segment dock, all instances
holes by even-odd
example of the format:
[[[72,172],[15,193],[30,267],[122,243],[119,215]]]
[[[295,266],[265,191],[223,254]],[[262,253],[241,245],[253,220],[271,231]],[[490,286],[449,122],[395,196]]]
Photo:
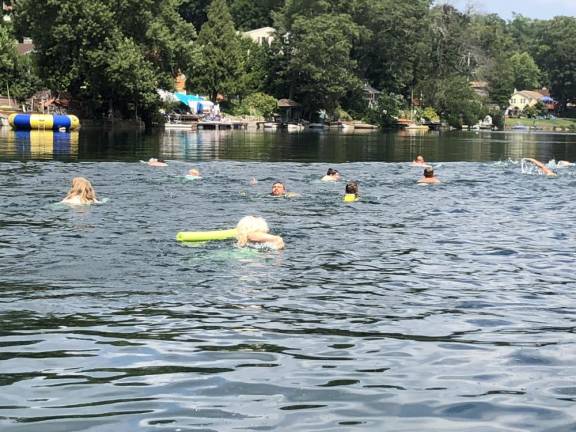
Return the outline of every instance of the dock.
[[[229,130],[233,129],[236,130],[243,129],[247,129],[248,125],[248,122],[236,121],[232,122],[214,121],[202,121],[197,124],[197,128],[200,130]]]

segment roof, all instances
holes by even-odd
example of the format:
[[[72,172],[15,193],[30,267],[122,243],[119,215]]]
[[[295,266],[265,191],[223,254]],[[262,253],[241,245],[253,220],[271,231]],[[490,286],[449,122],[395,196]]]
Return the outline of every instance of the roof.
[[[23,43],[18,43],[16,47],[17,51],[20,55],[24,55],[28,54],[34,50],[34,44],[32,43],[27,42]]]
[[[366,82],[364,85],[363,90],[368,93],[373,94],[377,94],[382,93],[376,89]]]
[[[255,29],[248,31],[242,33],[247,36],[248,36],[252,34],[258,34],[265,33],[270,34],[275,32],[275,29],[272,27],[263,27],[261,28]]]
[[[277,101],[277,106],[281,108],[293,107],[297,107],[301,105],[300,104],[290,99],[281,99]]]
[[[515,95],[519,95],[529,99],[539,99],[543,96],[541,93],[534,91],[526,90],[522,90],[524,91],[517,91],[513,94]]]

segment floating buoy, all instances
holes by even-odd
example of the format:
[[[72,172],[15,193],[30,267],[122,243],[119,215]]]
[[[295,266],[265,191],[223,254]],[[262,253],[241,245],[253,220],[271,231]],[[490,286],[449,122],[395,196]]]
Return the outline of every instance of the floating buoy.
[[[57,131],[63,129],[67,131],[78,129],[80,125],[78,117],[71,115],[30,114],[16,113],[9,116],[8,121],[11,127],[16,130],[52,130]]]

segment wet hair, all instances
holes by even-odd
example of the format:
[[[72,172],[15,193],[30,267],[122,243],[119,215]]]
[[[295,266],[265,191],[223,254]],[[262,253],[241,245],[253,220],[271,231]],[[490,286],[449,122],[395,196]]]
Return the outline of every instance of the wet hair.
[[[329,168],[326,175],[329,176],[333,176],[340,173],[338,172],[340,171],[330,168]]]
[[[435,177],[434,176],[434,172],[433,168],[429,167],[426,167],[424,170],[424,174],[423,172],[424,177],[429,178]]]
[[[248,236],[249,234],[258,232],[263,233],[269,233],[269,228],[267,222],[262,217],[250,216],[244,216],[238,223],[236,227],[237,232],[236,235],[237,240],[240,247],[245,246],[248,242]]]
[[[67,200],[78,197],[82,204],[89,204],[93,203],[97,201],[95,192],[89,180],[83,177],[75,177],[72,181],[72,186],[65,198]]]
[[[346,194],[352,194],[357,195],[358,193],[358,183],[355,181],[351,181],[347,183],[345,189]]]
[[[421,158],[423,162],[424,160],[424,158],[421,154],[417,154],[415,158],[416,162],[419,158]]]

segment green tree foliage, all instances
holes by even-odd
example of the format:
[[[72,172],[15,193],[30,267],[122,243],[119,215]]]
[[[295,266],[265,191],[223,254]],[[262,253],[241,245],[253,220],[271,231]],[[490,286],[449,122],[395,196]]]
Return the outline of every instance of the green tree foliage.
[[[467,79],[461,76],[453,76],[445,78],[433,79],[421,83],[418,91],[422,92],[426,101],[432,102],[431,104],[440,113],[441,117],[454,127],[460,127],[464,124],[476,124],[487,112],[479,98],[471,88]]]
[[[400,95],[392,93],[383,93],[379,96],[377,105],[366,112],[364,119],[368,122],[386,128],[394,125],[401,109],[404,105],[404,98]]]
[[[195,82],[200,90],[207,92],[214,101],[219,93],[229,97],[238,93],[239,89],[239,80],[243,71],[243,64],[240,37],[236,32],[232,18],[225,0],[213,0],[208,10],[208,18],[201,28],[198,39],[202,59],[195,71]]]
[[[15,26],[20,35],[31,36],[34,40],[39,73],[47,86],[53,90],[69,92],[75,100],[88,101],[93,115],[106,114],[110,110],[128,117],[138,115],[148,120],[157,103],[156,88],[160,85],[168,87],[172,85],[172,76],[177,68],[184,68],[193,57],[192,40],[196,37],[193,26],[185,22],[177,13],[178,0],[167,0],[160,2],[149,0],[102,0],[95,2],[88,0],[75,0],[74,2],[22,0],[18,4],[15,17]]]
[[[354,73],[355,63],[350,56],[353,39],[358,36],[357,26],[345,15],[324,14],[311,19],[299,18],[293,24],[293,46],[294,50],[289,67],[290,75],[297,78],[295,85],[295,94],[297,99],[302,101],[313,110],[323,108],[331,112],[338,106],[340,100],[349,89],[360,84]]]
[[[260,92],[256,92],[246,97],[235,111],[236,115],[244,115],[261,116],[267,118],[271,117],[273,113],[277,111],[277,100],[272,96]]]
[[[490,100],[502,109],[508,108],[509,100],[515,88],[515,78],[514,69],[512,63],[508,57],[504,56],[505,57],[497,57],[491,64],[491,66],[488,72],[488,76]]]
[[[410,89],[418,75],[422,60],[428,57],[428,47],[426,43],[426,33],[428,26],[428,10],[431,2],[427,0],[418,0],[407,2],[399,2],[395,0],[363,0],[354,2],[355,6],[350,11],[350,4],[347,8],[358,25],[360,38],[356,41],[353,52],[353,58],[358,61],[360,74],[379,89],[390,92],[401,93],[409,93]]]
[[[548,76],[551,92],[554,97],[558,99],[563,107],[565,108],[568,102],[576,98],[576,42],[576,17],[556,17],[540,27],[539,44],[535,56],[541,68],[545,70]]]
[[[212,0],[182,0],[178,8],[178,11],[180,14],[187,22],[192,23],[195,29],[200,29],[207,19],[207,10]]]
[[[0,26],[0,93],[4,94],[9,93],[12,98],[22,101],[31,96],[38,88],[40,84],[38,78],[35,73],[34,65],[30,56],[23,56],[18,54],[14,37],[7,26]]]
[[[526,52],[515,53],[511,56],[510,60],[514,73],[514,87],[519,90],[534,89],[538,88],[540,85],[541,72],[531,55]]]
[[[282,7],[285,1],[281,0],[231,0],[230,10],[235,22],[237,28],[246,31],[268,26],[272,26],[273,22],[272,13]]]

